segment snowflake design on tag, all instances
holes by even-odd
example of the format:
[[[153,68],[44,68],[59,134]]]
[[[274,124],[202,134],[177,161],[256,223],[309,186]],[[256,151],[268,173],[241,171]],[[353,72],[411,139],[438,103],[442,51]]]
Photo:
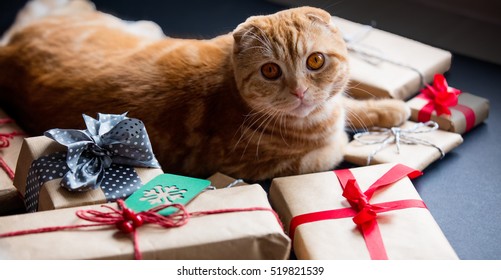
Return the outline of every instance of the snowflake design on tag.
[[[150,205],[163,204],[168,204],[174,202],[175,200],[184,198],[184,194],[188,191],[185,189],[180,189],[175,186],[167,186],[163,187],[158,185],[151,189],[143,192],[143,196],[138,200],[143,201],[148,201]]]

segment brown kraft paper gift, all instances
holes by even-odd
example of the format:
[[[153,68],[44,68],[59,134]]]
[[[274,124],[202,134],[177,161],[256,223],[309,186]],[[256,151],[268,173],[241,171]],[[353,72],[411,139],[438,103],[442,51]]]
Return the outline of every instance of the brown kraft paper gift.
[[[60,186],[61,177],[47,182],[43,185],[40,191],[39,200],[38,211],[41,211],[80,206],[82,205],[99,204],[106,203],[106,199],[103,190],[99,188],[83,192],[71,192]],[[66,147],[44,136],[25,138],[24,140],[16,167],[17,172],[14,181],[14,185],[24,197],[26,190],[26,180],[32,162],[42,156],[48,155],[60,151],[65,151]],[[144,168],[136,167],[135,170],[139,176],[143,184],[149,181],[158,175],[163,174],[163,171],[159,168]]]
[[[443,114],[438,117],[435,111],[431,115],[430,120],[437,122],[442,130],[463,134],[466,132],[468,127],[470,129],[478,125],[488,118],[490,105],[489,101],[487,99],[464,92],[458,96],[458,102],[459,106],[450,107],[451,115],[447,115]],[[415,97],[410,100],[407,103],[411,109],[411,120],[418,121],[419,112],[428,102],[428,100],[419,97]],[[468,119],[466,114],[471,114],[471,124],[467,125]]]
[[[431,82],[435,73],[445,73],[450,68],[452,56],[450,52],[426,45],[416,41],[373,28],[367,30],[368,26],[353,22],[337,17],[332,17],[332,21],[341,31],[346,39],[349,48],[350,76],[351,81],[348,90],[351,96],[362,99],[375,97],[400,99],[405,100],[416,94],[422,88],[420,73],[423,77],[423,83]],[[383,58],[396,63],[392,63],[381,58]]]
[[[462,143],[463,139],[460,134],[439,130],[435,130],[424,133],[410,133],[409,136],[434,144],[436,147],[429,145],[423,144],[400,144],[400,153],[397,152],[396,144],[392,143],[388,145],[376,153],[371,159],[370,164],[391,163],[401,163],[413,168],[420,170],[424,170],[428,165],[441,158],[441,154],[437,147],[441,149],[446,154]],[[375,151],[381,147],[382,143],[372,144],[368,144],[353,140],[346,146],[344,159],[348,162],[361,166],[367,165],[368,157]],[[400,128],[405,129],[413,127],[416,123],[408,121]],[[381,136],[377,136],[378,141],[386,138]]]
[[[389,259],[457,259],[457,256],[431,214],[426,208],[405,208],[378,213],[376,218],[382,238],[383,243]],[[272,205],[284,222],[285,229],[289,229],[292,218],[299,215],[316,212],[350,207],[347,200],[342,196],[343,192],[337,176],[333,171],[278,178],[274,178],[270,191],[270,199]],[[296,228],[293,243],[293,248],[298,259],[370,259],[369,252],[363,236],[351,217],[346,218],[330,219],[302,224]],[[422,200],[408,177],[404,177],[391,185],[376,191],[368,203],[374,204],[408,199]],[[393,163],[350,169],[363,192],[373,183],[389,170],[395,166]]]
[[[145,225],[137,229],[138,245],[144,259],[285,259],[289,257],[290,249],[290,240],[283,231],[275,215],[269,211],[244,211],[195,217],[191,217],[186,225],[180,227],[167,229],[156,225]],[[0,238],[0,259],[133,259],[133,245],[129,236],[118,231],[114,225],[88,229],[78,229]],[[260,185],[244,186],[203,192],[186,206],[187,212],[241,208],[259,207],[270,208],[266,194]],[[108,210],[98,205],[69,208],[0,218],[0,233],[51,226],[60,226],[90,223],[77,217],[74,212],[79,209],[92,209],[103,211]],[[115,202],[106,205],[116,207]]]

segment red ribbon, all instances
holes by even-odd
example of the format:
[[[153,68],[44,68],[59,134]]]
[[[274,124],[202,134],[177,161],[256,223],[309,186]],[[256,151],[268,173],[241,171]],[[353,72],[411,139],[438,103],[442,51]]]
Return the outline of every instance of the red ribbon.
[[[22,132],[12,131],[14,132],[6,133],[0,133],[0,148],[6,148],[10,146],[10,142],[9,140],[13,138],[15,136],[19,136],[24,134]],[[14,171],[11,169],[2,157],[0,157],[0,167],[4,170],[11,180],[13,180],[15,175]],[[9,123],[13,123],[13,119],[3,118],[5,119],[0,119],[0,125]]]
[[[421,175],[421,172],[401,164],[397,164],[374,183],[364,192],[361,191],[355,178],[349,169],[337,170],[335,172],[343,189],[343,196],[350,202],[351,207],[303,214],[293,217],[290,224],[289,235],[293,241],[296,228],[302,224],[326,220],[352,217],[354,222],[362,233],[371,258],[372,259],[388,259],[387,255],[377,221],[377,214],[400,209],[411,208],[427,208],[422,200],[409,199],[373,204],[369,202],[376,190],[389,186],[405,177],[412,179]]]
[[[458,97],[461,93],[461,91],[453,87],[449,87],[445,77],[441,74],[435,74],[434,78],[433,85],[426,84],[417,97],[427,100],[428,102],[418,113],[418,122],[424,122],[429,121],[433,112],[435,111],[437,116],[443,115],[451,116],[451,108],[461,111],[464,115],[466,119],[466,127],[465,132],[470,130],[474,127],[475,121],[475,114],[472,109],[464,105],[458,104]]]
[[[0,234],[0,238],[57,231],[110,225],[115,227],[124,233],[131,234],[134,248],[134,258],[138,260],[142,259],[142,255],[138,243],[137,228],[145,224],[155,224],[165,228],[179,227],[187,224],[190,218],[214,214],[255,211],[268,211],[274,214],[280,226],[283,226],[276,212],[270,208],[261,207],[235,208],[194,212],[188,213],[182,204],[176,204],[162,205],[143,212],[135,213],[131,209],[126,207],[124,201],[120,199],[121,200],[117,200],[118,210],[106,205],[101,206],[111,210],[111,212],[103,212],[95,210],[77,210],[76,215],[80,218],[94,223],[86,224],[48,227],[26,230],[16,231]],[[179,210],[169,216],[162,216],[157,212],[169,207],[173,207]]]

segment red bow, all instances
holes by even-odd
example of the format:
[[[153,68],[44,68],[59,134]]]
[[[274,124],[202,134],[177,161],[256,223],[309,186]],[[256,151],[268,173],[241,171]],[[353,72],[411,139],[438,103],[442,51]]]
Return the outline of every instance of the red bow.
[[[346,198],[352,207],[352,208],[356,209],[357,213],[353,218],[354,224],[361,225],[365,223],[376,219],[378,210],[382,210],[386,207],[377,206],[373,205],[368,202],[368,198],[361,190],[357,183],[355,179],[349,179],[346,185],[342,195]]]
[[[428,103],[420,110],[418,119],[422,122],[429,121],[432,112],[435,111],[438,116],[443,114],[447,115],[451,115],[450,107],[456,106],[458,102],[458,95],[461,94],[461,91],[453,87],[449,87],[445,78],[442,74],[435,74],[434,78],[433,85],[426,84],[425,87],[421,91],[419,97],[428,100]]]

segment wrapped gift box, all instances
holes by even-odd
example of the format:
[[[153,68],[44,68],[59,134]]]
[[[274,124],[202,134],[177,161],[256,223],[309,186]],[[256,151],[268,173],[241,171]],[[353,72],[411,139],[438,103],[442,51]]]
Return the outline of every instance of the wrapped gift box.
[[[216,214],[195,217],[191,217],[186,225],[180,227],[167,229],[151,224],[145,225],[137,229],[138,245],[144,259],[285,259],[289,257],[290,249],[290,240],[285,234],[275,215],[269,211],[244,211],[239,212]],[[128,235],[117,231],[115,225],[89,229],[77,229],[0,238],[0,258],[12,259],[133,259],[133,245]],[[259,184],[218,190],[205,191],[187,205],[188,212],[239,208],[262,207],[271,209],[265,192]],[[78,218],[75,214],[76,209],[93,209],[101,211],[107,210],[97,205],[63,209],[0,218],[0,233],[51,226],[60,226],[89,223]],[[113,203],[108,205],[117,206]]]
[[[457,256],[431,214],[426,208],[410,207],[377,213],[376,221],[381,235],[383,247],[389,259],[457,259]],[[343,195],[343,189],[335,172],[331,171],[304,175],[276,178],[272,182],[270,193],[270,198],[272,205],[284,222],[285,229],[289,229],[293,218],[324,211],[351,208],[347,200]],[[298,259],[370,259],[368,247],[359,228],[350,217],[340,218],[330,218],[301,224],[288,234],[293,234],[293,249]],[[390,203],[401,200],[422,201],[408,177],[404,177],[389,185],[376,190],[369,199],[369,203],[376,206],[381,203]],[[373,166],[350,169],[362,192],[366,192],[370,186],[396,165],[392,164],[382,164]]]
[[[420,120],[419,113],[429,102],[427,99],[423,98],[419,95],[409,100],[407,103],[411,109],[411,120],[416,121],[426,121],[431,120],[437,122],[442,130],[463,134],[487,119],[490,105],[488,100],[484,98],[464,92],[458,95],[458,105],[450,107],[450,115],[444,114],[437,116],[436,111],[433,111],[429,119],[424,119]]]
[[[369,30],[368,26],[356,23],[334,16],[331,21],[338,26],[347,41],[349,49],[350,77],[351,82],[348,89],[350,95],[356,98],[387,97],[405,100],[416,94],[422,86],[419,72],[423,77],[423,83],[431,82],[435,73],[445,73],[451,66],[451,53],[428,45],[374,28]]]
[[[82,205],[99,204],[106,203],[107,201],[104,190],[100,187],[90,190],[78,192],[76,191],[69,191],[61,186],[61,178],[55,178],[52,180],[48,181],[43,184],[40,190],[38,206],[38,211],[41,211],[80,206]],[[26,183],[31,165],[33,161],[43,156],[49,155],[61,151],[67,151],[66,147],[44,136],[25,138],[19,156],[16,175],[14,180],[14,184],[24,198],[26,192]],[[163,173],[162,169],[158,168],[147,168],[135,167],[134,169],[141,180],[143,184],[149,181],[158,175]],[[117,199],[122,197],[115,197]]]
[[[360,139],[369,142],[361,142],[357,140],[350,141],[345,150],[345,161],[361,166],[367,165],[369,156],[372,156],[369,164],[392,163],[401,163],[419,170],[423,170],[429,165],[443,156],[438,148],[442,150],[444,154],[449,152],[462,143],[463,139],[460,134],[438,130],[432,130],[428,127],[416,129],[416,133],[405,133],[405,135],[412,137],[425,142],[421,143],[407,144],[403,143],[404,139],[401,141],[399,153],[395,143],[391,143],[385,146],[381,142],[388,137],[393,137],[391,130],[386,130],[385,134],[380,135],[368,136]],[[409,129],[415,127],[416,123],[409,121],[399,128],[402,129]],[[424,129],[431,131],[424,133],[418,133]]]
[[[18,157],[24,137],[22,130],[12,121],[8,117],[1,109],[0,111],[0,121],[6,121],[0,124],[0,135],[3,136],[1,141],[2,146],[0,149],[0,158],[5,166],[0,169],[0,214],[7,214],[18,211],[24,208],[22,201],[19,196],[17,189],[14,187],[12,175],[15,171]],[[15,136],[11,134],[15,132]]]

